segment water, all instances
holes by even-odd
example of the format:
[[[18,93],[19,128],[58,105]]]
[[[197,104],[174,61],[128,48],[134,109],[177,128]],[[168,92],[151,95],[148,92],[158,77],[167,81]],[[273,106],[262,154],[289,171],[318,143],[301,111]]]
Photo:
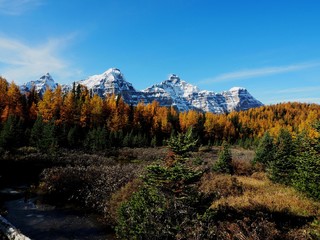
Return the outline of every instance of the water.
[[[25,194],[26,190],[32,185],[37,185],[39,178],[39,174],[45,166],[37,165],[37,166],[26,163],[21,164],[13,161],[0,161],[0,209],[7,211],[3,216],[24,234],[34,240],[42,240],[87,239],[93,240],[108,239],[115,239],[113,232],[109,230],[97,220],[97,216],[93,214],[88,214],[83,211],[76,210],[70,207],[59,207],[41,203],[38,196],[34,196],[31,198]]]
[[[96,215],[88,214],[69,208],[58,208],[54,206],[45,204],[37,203],[37,198],[26,199],[24,198],[19,198],[17,199],[13,199],[4,202],[4,207],[8,212],[5,216],[5,218],[19,229],[24,234],[32,239],[51,240],[55,239],[59,240],[70,239],[88,239],[92,240],[109,239],[115,239],[105,228],[105,227],[96,220]],[[10,190],[13,194],[17,194],[17,190],[12,189]]]
[[[96,216],[92,214],[88,214],[66,207],[60,208],[50,205],[39,203],[36,197],[35,198],[25,199],[22,194],[21,189],[6,188],[1,191],[1,194],[6,196],[6,198],[10,200],[5,201],[3,205],[7,213],[4,217],[16,227],[25,235],[35,240],[44,240],[83,239],[97,240],[104,239],[114,239],[113,234],[107,231],[107,229],[100,223],[96,220]]]

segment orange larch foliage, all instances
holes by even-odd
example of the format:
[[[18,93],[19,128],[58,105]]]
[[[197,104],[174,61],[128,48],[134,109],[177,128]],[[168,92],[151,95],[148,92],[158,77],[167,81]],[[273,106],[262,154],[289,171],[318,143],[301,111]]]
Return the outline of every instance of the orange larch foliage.
[[[18,86],[13,82],[8,86],[7,95],[6,93],[5,107],[3,111],[2,112],[1,117],[2,121],[6,121],[10,114],[11,115],[22,117],[23,115],[22,96],[22,95]]]
[[[44,121],[47,122],[52,120],[54,115],[53,106],[53,91],[48,88],[43,95],[42,99],[38,104],[38,109],[39,113]]]

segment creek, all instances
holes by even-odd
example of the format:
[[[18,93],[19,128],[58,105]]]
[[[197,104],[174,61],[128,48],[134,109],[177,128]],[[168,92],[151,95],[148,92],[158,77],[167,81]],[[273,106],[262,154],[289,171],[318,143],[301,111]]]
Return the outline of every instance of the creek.
[[[31,163],[27,161],[14,161],[0,160],[0,208],[3,216],[25,235],[32,239],[46,240],[81,239],[99,240],[102,239],[114,239],[114,233],[108,229],[101,223],[97,219],[98,216],[92,213],[88,213],[83,210],[76,209],[74,206],[56,206],[42,203],[39,195],[29,193],[32,186],[36,186],[39,182],[39,175],[47,164],[41,162]]]

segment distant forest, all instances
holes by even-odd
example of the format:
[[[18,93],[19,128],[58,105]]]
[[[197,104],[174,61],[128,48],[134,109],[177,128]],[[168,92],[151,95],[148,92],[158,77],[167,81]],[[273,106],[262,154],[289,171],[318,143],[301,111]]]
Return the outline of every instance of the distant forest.
[[[41,98],[33,88],[29,93],[22,94],[18,86],[13,82],[9,84],[5,79],[0,77],[0,114],[1,118],[0,147],[6,150],[10,150],[25,146],[32,146],[44,151],[54,150],[59,147],[68,148],[85,149],[93,151],[100,150],[110,147],[126,147],[163,146],[173,133],[185,133],[189,128],[193,128],[193,135],[199,139],[199,144],[206,145],[219,145],[224,140],[232,144],[238,144],[244,147],[250,147],[268,131],[273,136],[277,136],[282,128],[290,132],[293,137],[303,132],[312,138],[319,137],[312,125],[320,116],[320,105],[300,103],[284,103],[256,108],[245,111],[235,112],[224,114],[205,113],[196,111],[178,112],[175,108],[161,107],[157,101],[150,104],[140,103],[136,106],[131,106],[125,103],[121,96],[111,95],[103,99],[96,95],[91,96],[87,88],[79,85],[74,87],[70,92],[64,93],[59,85],[55,91],[47,89]]]

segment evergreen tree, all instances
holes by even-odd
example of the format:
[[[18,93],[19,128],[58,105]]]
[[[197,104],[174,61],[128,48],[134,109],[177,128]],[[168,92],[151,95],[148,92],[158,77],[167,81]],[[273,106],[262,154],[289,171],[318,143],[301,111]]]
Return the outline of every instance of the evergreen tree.
[[[293,186],[300,191],[305,192],[308,196],[320,201],[320,186],[319,182],[320,178],[320,153],[313,151],[305,152],[300,154],[296,159],[296,170],[293,174]]]
[[[320,201],[320,186],[319,182],[320,176],[320,138],[315,139],[311,139],[305,134],[296,139],[298,142],[297,147],[299,151],[297,151],[297,155],[295,158],[295,166],[296,168],[293,174],[293,179],[292,183],[294,187],[300,191],[304,192],[308,196]],[[319,134],[320,130],[320,126],[318,121],[314,126],[314,128]]]
[[[175,153],[173,161],[166,162],[166,165],[152,165],[147,167],[147,171],[143,178],[144,184],[141,190],[134,194],[130,200],[120,207],[117,230],[118,237],[125,239],[175,239],[180,230],[192,226],[197,219],[198,215],[203,213],[198,209],[200,198],[196,189],[196,184],[202,176],[202,172],[196,170],[188,165],[186,159],[180,156],[187,156],[187,149],[192,150],[197,140],[190,137],[190,133],[184,135],[172,136],[169,146],[174,146],[171,150]],[[177,144],[173,144],[174,140],[179,141],[180,150]]]
[[[269,163],[268,169],[268,173],[271,180],[275,182],[286,184],[290,184],[292,179],[292,175],[295,170],[295,147],[290,133],[286,129],[281,129],[278,136],[276,140],[276,149],[275,153],[274,160]]]
[[[67,137],[67,139],[69,147],[73,148],[77,146],[78,145],[78,141],[79,137],[77,133],[78,133],[79,129],[75,126],[73,126],[73,128],[72,126],[68,132]]]
[[[7,120],[6,120],[2,129],[0,133],[0,147],[6,150],[10,151],[15,149],[21,146],[24,142],[24,134],[22,121],[16,117],[12,115],[10,115]]]
[[[31,130],[30,137],[30,145],[35,147],[41,151],[41,152],[48,153],[55,153],[58,147],[58,142],[56,134],[56,128],[54,124],[54,119],[49,122],[45,123],[42,118],[41,115],[39,115]]]
[[[231,153],[229,145],[226,141],[224,141],[221,149],[219,152],[218,159],[216,163],[214,164],[213,169],[215,171],[221,173],[233,174],[232,159]]]
[[[43,132],[44,125],[43,120],[41,115],[38,115],[38,116],[31,130],[30,138],[29,142],[31,146],[39,148],[40,143],[41,145],[41,140]]]
[[[156,147],[157,145],[157,138],[155,135],[151,140],[151,144],[150,142],[151,147]]]
[[[38,144],[38,146],[40,149],[40,151],[44,152],[55,153],[58,147],[58,144],[56,135],[56,131],[53,119],[52,121],[49,122],[44,124],[43,129],[41,140]]]
[[[132,147],[133,145],[133,130],[131,130],[131,132],[126,134],[123,140],[123,146],[126,147]]]
[[[91,150],[92,151],[97,151],[104,150],[107,146],[108,148],[108,142],[107,140],[108,134],[105,128],[103,127],[99,127],[91,130],[88,133],[84,144],[86,148]]]
[[[275,144],[273,143],[273,139],[270,135],[269,132],[266,132],[259,142],[259,144],[255,152],[255,156],[253,160],[253,162],[254,164],[259,163],[263,164],[265,167],[269,164],[268,163],[273,161],[275,157]]]
[[[196,139],[193,137],[192,128],[189,128],[185,134],[179,133],[178,133],[176,137],[173,133],[167,143],[169,148],[177,155],[182,157],[186,157],[190,151],[192,151],[196,150],[198,142],[198,139]]]

